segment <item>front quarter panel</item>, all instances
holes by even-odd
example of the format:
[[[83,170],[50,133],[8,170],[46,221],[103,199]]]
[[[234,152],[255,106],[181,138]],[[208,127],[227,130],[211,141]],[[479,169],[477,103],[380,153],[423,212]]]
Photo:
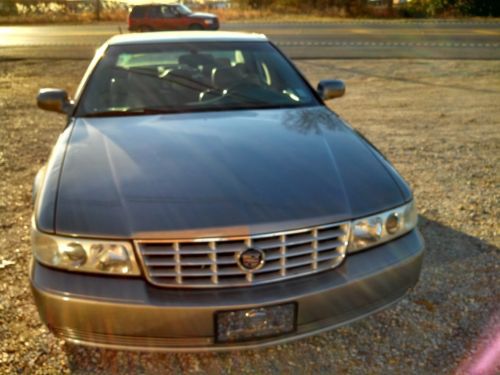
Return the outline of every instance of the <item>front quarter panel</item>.
[[[380,162],[385,168],[389,174],[398,186],[405,202],[411,200],[413,196],[410,188],[408,184],[399,173],[392,164],[379,149],[375,146],[361,133],[354,129],[353,130],[365,143],[374,155]]]
[[[36,194],[35,207],[35,219],[38,229],[44,232],[50,233],[54,233],[55,229],[55,213],[58,187],[66,150],[73,126],[71,121],[58,139],[50,155],[43,178],[39,183]]]
[[[33,183],[32,192],[32,204],[34,205],[36,201],[36,198],[43,182],[44,180],[47,167],[46,165],[43,165],[39,170],[36,175]]]

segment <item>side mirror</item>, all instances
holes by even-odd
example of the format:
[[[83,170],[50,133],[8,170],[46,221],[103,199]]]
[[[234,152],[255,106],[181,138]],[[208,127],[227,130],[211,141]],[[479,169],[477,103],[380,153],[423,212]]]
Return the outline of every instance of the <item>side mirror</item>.
[[[37,98],[37,104],[39,108],[49,111],[52,111],[69,115],[73,109],[74,106],[72,101],[69,100],[67,92],[64,90],[58,89],[44,88],[39,91]]]
[[[341,97],[345,94],[345,90],[346,90],[344,82],[340,80],[323,80],[318,83],[317,91],[320,96],[323,100],[328,100]]]

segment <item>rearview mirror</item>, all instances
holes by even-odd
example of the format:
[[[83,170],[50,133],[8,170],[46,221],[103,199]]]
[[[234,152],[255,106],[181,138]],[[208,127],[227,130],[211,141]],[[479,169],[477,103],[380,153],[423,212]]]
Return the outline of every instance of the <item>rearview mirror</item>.
[[[49,111],[52,111],[69,115],[73,109],[73,102],[69,100],[67,92],[65,90],[59,89],[44,88],[39,91],[37,98],[37,104],[39,108]]]
[[[317,91],[320,96],[323,100],[328,100],[341,97],[345,94],[345,85],[343,81],[339,80],[323,80],[318,83]]]

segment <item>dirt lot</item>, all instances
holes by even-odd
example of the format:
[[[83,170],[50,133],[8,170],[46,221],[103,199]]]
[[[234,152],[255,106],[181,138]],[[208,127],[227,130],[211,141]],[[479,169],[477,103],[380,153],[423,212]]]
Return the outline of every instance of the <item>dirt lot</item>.
[[[73,92],[86,66],[86,61],[60,61],[25,60],[0,62],[0,373],[58,374],[71,372],[81,374],[116,373],[315,373],[409,373],[429,374],[462,372],[473,373],[469,365],[476,363],[486,348],[500,347],[499,227],[500,91],[500,61],[346,61],[301,61],[297,63],[314,84],[320,77],[337,77],[347,81],[348,95],[333,103],[333,108],[377,145],[410,183],[414,190],[421,217],[420,226],[428,247],[420,283],[395,307],[343,328],[286,345],[261,350],[215,354],[171,354],[135,353],[87,349],[66,345],[52,336],[39,321],[29,290],[28,277],[31,183],[38,168],[46,161],[51,147],[64,125],[63,117],[36,110],[34,100],[38,87],[63,87]]]

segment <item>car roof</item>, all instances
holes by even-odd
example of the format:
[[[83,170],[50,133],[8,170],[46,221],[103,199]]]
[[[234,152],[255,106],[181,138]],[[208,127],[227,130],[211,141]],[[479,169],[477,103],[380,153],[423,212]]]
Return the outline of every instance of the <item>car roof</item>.
[[[168,3],[151,3],[135,4],[131,4],[132,7],[140,7],[157,6],[162,6],[167,5],[165,6],[172,5],[183,5],[179,2],[175,3],[170,2]]]
[[[133,33],[117,35],[108,40],[107,45],[114,45],[139,44],[162,43],[191,42],[249,42],[268,41],[267,37],[264,34],[237,32],[211,31],[167,31],[165,32]]]
[[[180,3],[151,3],[147,4],[131,4],[132,8],[148,7],[157,6],[174,6],[183,5]]]

